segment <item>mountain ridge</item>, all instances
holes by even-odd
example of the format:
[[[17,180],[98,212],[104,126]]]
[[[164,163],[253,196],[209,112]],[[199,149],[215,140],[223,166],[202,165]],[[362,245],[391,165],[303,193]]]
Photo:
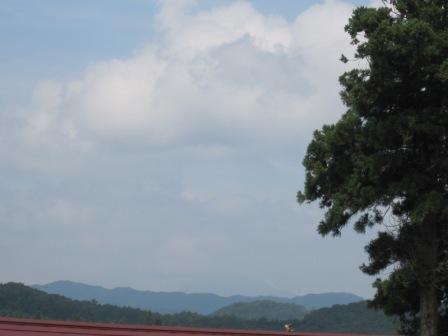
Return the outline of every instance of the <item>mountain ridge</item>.
[[[204,314],[210,314],[226,306],[239,302],[250,302],[264,300],[268,300],[280,303],[290,303],[303,306],[309,310],[329,307],[335,304],[347,304],[361,301],[365,299],[352,293],[337,292],[333,293],[308,294],[291,298],[271,296],[247,296],[243,295],[221,296],[217,294],[207,293],[162,292],[139,290],[133,289],[129,287],[118,287],[109,289],[96,285],[90,285],[78,282],[65,280],[61,280],[42,285],[31,285],[31,287],[44,291],[51,294],[59,294],[77,300],[97,300],[99,303],[133,307],[143,309],[149,309],[161,313],[176,313],[184,311],[189,311]]]
[[[185,312],[174,314],[164,314],[128,307],[121,307],[90,301],[73,300],[57,294],[51,294],[17,283],[0,284],[0,316],[39,319],[62,320],[135,324],[212,328],[264,330],[282,331],[285,323],[292,323],[296,331],[328,332],[344,332],[382,334],[393,334],[397,326],[393,319],[385,316],[383,312],[368,309],[366,301],[315,310],[309,313],[302,320],[270,320],[264,317],[259,319],[244,319],[233,316],[202,315],[190,312]]]

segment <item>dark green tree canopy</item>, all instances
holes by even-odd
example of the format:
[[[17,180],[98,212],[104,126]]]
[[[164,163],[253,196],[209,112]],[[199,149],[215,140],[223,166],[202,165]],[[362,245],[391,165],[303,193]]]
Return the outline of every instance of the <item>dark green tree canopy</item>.
[[[400,268],[411,268],[419,287],[434,286],[440,289],[447,279],[443,266],[447,259],[448,231],[448,0],[398,0],[387,2],[388,7],[376,8],[358,7],[353,13],[346,28],[356,49],[353,59],[366,65],[347,72],[340,77],[342,88],[341,97],[348,109],[336,124],[328,125],[315,132],[303,162],[306,169],[305,189],[297,194],[299,202],[319,200],[326,213],[318,228],[319,233],[338,235],[347,223],[353,223],[355,230],[361,232],[376,224],[385,224],[385,230],[366,247],[371,262],[361,268],[372,276],[393,263]],[[351,62],[350,57],[342,55],[341,62]]]
[[[324,126],[322,130],[315,132],[303,162],[307,173],[304,193],[299,193],[299,201],[320,199],[322,207],[329,209],[318,230],[323,234],[332,233],[337,234],[352,216],[362,214],[355,226],[360,232],[367,226],[383,221],[380,209],[390,206],[396,215],[406,214],[421,222],[431,212],[441,213],[448,190],[448,141],[447,137],[448,115],[448,18],[444,19],[437,5],[433,5],[421,14],[422,18],[415,18],[404,3],[424,3],[424,1],[397,1],[400,15],[387,8],[374,9],[362,7],[355,10],[346,28],[357,47],[356,59],[366,59],[369,65],[366,69],[355,69],[342,75],[340,81],[343,87],[341,97],[349,109],[335,125]],[[436,14],[441,16],[436,22],[445,20],[445,24],[430,25]]]

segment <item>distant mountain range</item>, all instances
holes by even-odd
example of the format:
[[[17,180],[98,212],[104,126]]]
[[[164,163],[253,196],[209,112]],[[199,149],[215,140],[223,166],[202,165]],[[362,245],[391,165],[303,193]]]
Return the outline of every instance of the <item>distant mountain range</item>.
[[[271,301],[260,301],[249,303],[232,305],[222,310],[227,312],[223,315],[216,314],[206,315],[190,312],[185,312],[174,314],[163,314],[135,308],[121,307],[105,304],[100,304],[92,300],[86,301],[73,300],[57,294],[48,294],[42,291],[17,283],[0,284],[0,316],[40,319],[81,321],[176,326],[214,328],[264,330],[283,331],[285,323],[292,323],[295,331],[359,333],[374,334],[379,335],[394,334],[397,325],[393,318],[386,317],[383,312],[368,309],[366,302],[359,302],[346,305],[334,305],[333,307],[314,310],[302,318],[298,316],[294,319],[284,319],[283,313],[295,305],[275,303]],[[273,319],[272,310],[276,311],[281,319]]]
[[[196,312],[202,314],[210,314],[226,306],[240,302],[250,302],[264,300],[268,300],[281,303],[289,303],[303,306],[309,310],[317,309],[325,307],[330,307],[336,304],[347,304],[365,300],[361,297],[350,293],[333,293],[311,294],[291,298],[268,296],[248,297],[250,296],[237,295],[225,297],[214,294],[201,293],[193,294],[178,292],[158,292],[137,290],[127,287],[120,287],[112,289],[107,289],[100,286],[95,286],[69,281],[57,281],[43,285],[33,285],[32,287],[36,288],[51,294],[59,294],[72,299],[81,300],[95,300],[100,303],[131,307],[150,310],[162,313],[175,313],[185,311]]]

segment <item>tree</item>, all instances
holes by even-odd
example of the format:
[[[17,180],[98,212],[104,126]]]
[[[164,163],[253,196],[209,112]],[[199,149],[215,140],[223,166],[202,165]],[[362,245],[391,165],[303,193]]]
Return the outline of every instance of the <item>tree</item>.
[[[448,277],[448,16],[448,0],[396,0],[384,2],[383,8],[356,8],[345,28],[357,49],[353,60],[363,60],[367,66],[346,72],[339,78],[342,88],[341,97],[348,109],[338,122],[315,132],[303,161],[306,171],[305,188],[298,195],[299,203],[317,201],[327,212],[317,228],[320,234],[340,235],[343,227],[352,222],[355,230],[362,233],[368,228],[378,224],[383,225],[377,237],[366,246],[370,261],[360,269],[373,276],[393,264],[394,270],[390,278],[376,283],[377,293],[372,305],[387,308],[386,312],[399,314],[405,327],[415,326],[422,336],[438,335],[439,317],[446,308]],[[389,289],[400,285],[402,299]],[[413,286],[405,290],[405,281]],[[347,62],[348,58],[343,55],[340,61]]]

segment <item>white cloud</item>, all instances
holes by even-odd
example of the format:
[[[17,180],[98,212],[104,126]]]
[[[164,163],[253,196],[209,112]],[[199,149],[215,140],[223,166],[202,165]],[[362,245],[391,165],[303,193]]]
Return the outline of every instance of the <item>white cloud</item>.
[[[307,80],[311,82],[316,89],[327,90],[329,87],[332,91],[336,88],[335,82],[346,67],[343,63],[338,61],[341,54],[349,54],[353,52],[353,48],[349,43],[348,35],[344,32],[344,28],[352,11],[353,7],[349,4],[338,1],[326,1],[325,3],[314,6],[298,16],[293,25],[294,47],[299,54],[303,56],[304,62],[303,66],[306,70]]]
[[[345,247],[332,243],[339,252],[334,253],[322,248],[314,225],[321,214],[314,208],[299,208],[295,203],[295,192],[303,184],[299,161],[313,130],[338,118],[344,110],[339,99],[337,77],[347,66],[338,61],[341,53],[350,53],[352,47],[343,29],[352,7],[341,1],[328,0],[299,14],[292,23],[279,17],[262,15],[248,2],[240,1],[206,10],[196,10],[194,1],[163,1],[156,22],[156,35],[150,43],[129,58],[107,60],[92,65],[72,81],[43,81],[37,85],[30,100],[1,113],[0,158],[6,179],[12,180],[0,206],[3,222],[10,221],[23,229],[11,233],[7,242],[0,242],[12,254],[16,246],[31,246],[36,260],[45,260],[44,271],[37,275],[31,267],[25,267],[30,251],[22,250],[13,266],[0,264],[8,279],[44,281],[68,278],[106,285],[127,285],[152,289],[212,290],[228,294],[237,291],[258,295],[283,285],[283,292],[318,291],[314,276],[327,280],[325,265],[334,266],[350,246],[361,252],[360,241],[348,241]],[[358,275],[359,256],[347,252],[354,260],[350,266],[341,266],[339,284],[347,289]],[[321,267],[306,260],[310,254],[327,261]],[[291,255],[297,256],[297,268],[291,269]],[[35,243],[40,234],[48,244]],[[369,286],[358,283],[359,292]],[[80,269],[72,269],[73,264],[80,264]]]
[[[80,142],[94,144],[99,141],[115,141],[124,139],[153,144],[193,143],[208,142],[212,145],[224,145],[228,142],[279,141],[297,139],[297,134],[318,126],[322,118],[328,119],[328,109],[337,102],[337,74],[342,73],[343,65],[338,63],[339,54],[350,48],[343,27],[351,10],[350,5],[337,1],[330,1],[312,7],[298,16],[292,24],[279,17],[262,15],[247,2],[235,2],[231,5],[198,12],[191,12],[192,1],[181,2],[164,2],[158,17],[158,36],[152,43],[129,59],[106,61],[90,66],[79,79],[69,82],[42,82],[36,88],[31,109],[22,132],[31,145],[43,142],[61,144]],[[340,111],[330,111],[334,118]]]
[[[288,23],[280,17],[274,16],[267,17],[257,12],[248,2],[237,1],[228,6],[213,9],[193,15],[186,15],[188,8],[171,3],[165,4],[158,17],[158,21],[171,53],[181,57],[190,57],[198,53],[227,44],[232,43],[244,36],[249,36],[257,48],[266,51],[275,51],[284,49],[289,47],[292,37]]]

